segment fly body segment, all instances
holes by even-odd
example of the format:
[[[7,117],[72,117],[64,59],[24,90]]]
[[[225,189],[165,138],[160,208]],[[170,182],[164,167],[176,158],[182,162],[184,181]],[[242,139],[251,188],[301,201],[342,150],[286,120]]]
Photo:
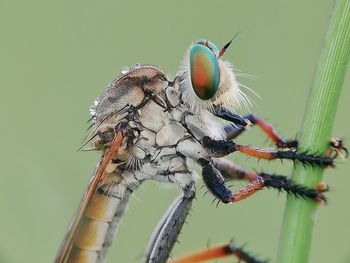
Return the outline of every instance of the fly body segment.
[[[202,168],[202,179],[208,190],[220,201],[224,203],[236,202],[246,198],[265,187],[286,191],[287,193],[321,202],[327,201],[323,193],[328,189],[322,185],[309,188],[293,183],[288,177],[263,173],[248,171],[223,158],[234,152],[239,152],[252,157],[269,160],[278,159],[288,159],[310,165],[326,167],[334,165],[334,158],[345,150],[342,143],[333,143],[336,153],[332,150],[325,156],[297,152],[297,141],[284,139],[278,135],[271,125],[255,115],[240,116],[234,112],[237,108],[249,105],[249,101],[246,96],[240,89],[231,64],[222,58],[231,41],[220,50],[210,41],[201,39],[191,45],[174,80],[170,80],[162,70],[155,66],[138,64],[129,70],[124,70],[120,76],[109,85],[92,108],[92,129],[89,140],[93,148],[102,152],[102,159],[98,165],[77,213],[60,248],[55,262],[103,262],[107,252],[117,231],[121,218],[134,191],[146,180],[151,180],[176,184],[182,189],[182,193],[171,206],[156,228],[150,240],[146,251],[145,262],[161,263],[166,262],[189,211],[196,192],[194,173],[186,162],[191,158]],[[232,140],[253,125],[259,126],[269,139],[276,145],[276,149],[264,150],[245,145],[237,144]],[[260,262],[232,245],[228,245],[214,250],[223,252],[217,256],[235,255],[241,260],[247,262]],[[247,185],[236,192],[232,192],[226,184],[227,180],[247,180]],[[202,253],[198,261],[178,261],[181,262],[199,262],[209,258]]]

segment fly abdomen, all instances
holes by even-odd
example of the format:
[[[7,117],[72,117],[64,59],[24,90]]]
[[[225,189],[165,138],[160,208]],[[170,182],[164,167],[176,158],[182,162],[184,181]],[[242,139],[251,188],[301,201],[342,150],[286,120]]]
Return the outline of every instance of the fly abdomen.
[[[101,185],[98,187],[90,201],[79,223],[76,234],[73,238],[73,244],[66,262],[92,263],[103,262],[105,255],[113,240],[121,218],[125,211],[130,197],[134,188],[138,186],[140,182],[136,184],[130,185],[130,176],[135,177],[130,171],[124,171],[116,170],[112,173],[105,173],[101,181]],[[124,172],[127,178],[123,178]],[[135,182],[138,180],[134,178]]]

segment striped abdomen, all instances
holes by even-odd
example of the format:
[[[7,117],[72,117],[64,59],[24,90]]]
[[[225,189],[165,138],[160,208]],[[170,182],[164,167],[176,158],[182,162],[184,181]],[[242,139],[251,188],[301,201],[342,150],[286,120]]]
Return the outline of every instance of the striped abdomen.
[[[132,173],[128,171],[121,171],[117,169],[111,173],[104,173],[100,185],[95,191],[82,216],[75,219],[79,221],[76,230],[70,242],[68,250],[63,260],[58,262],[81,263],[103,262],[106,253],[112,242],[117,230],[120,221],[126,209],[128,201],[133,191],[141,182],[134,183],[137,181]],[[130,185],[130,179],[134,182]]]

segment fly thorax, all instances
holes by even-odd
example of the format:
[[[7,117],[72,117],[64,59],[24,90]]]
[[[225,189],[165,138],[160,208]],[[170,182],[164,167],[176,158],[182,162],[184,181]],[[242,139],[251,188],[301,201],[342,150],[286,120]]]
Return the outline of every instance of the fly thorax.
[[[181,94],[179,89],[174,87],[168,87],[166,90],[166,98],[172,107],[177,107],[180,103],[181,102],[180,99]]]
[[[150,130],[154,132],[158,132],[164,125],[164,121],[166,118],[166,114],[163,107],[151,100],[148,103],[142,107],[139,112],[139,120],[143,127]]]

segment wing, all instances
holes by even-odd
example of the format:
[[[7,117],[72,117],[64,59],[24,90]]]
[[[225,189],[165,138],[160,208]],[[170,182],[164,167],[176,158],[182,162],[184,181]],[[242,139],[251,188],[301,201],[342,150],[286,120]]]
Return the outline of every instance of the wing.
[[[151,99],[156,100],[158,93],[163,92],[169,83],[163,71],[154,66],[148,65],[138,65],[112,82],[100,97],[92,111],[93,115],[92,119],[94,128],[90,140],[94,149],[105,149],[106,143],[111,142],[96,170],[94,175],[89,184],[79,208],[74,218],[67,234],[61,246],[55,261],[56,263],[71,262],[98,262],[102,261],[112,240],[119,221],[126,208],[127,202],[132,192],[140,183],[135,177],[133,173],[117,167],[116,163],[109,165],[113,157],[114,162],[118,150],[118,160],[125,162],[129,155],[127,151],[123,151],[122,141],[127,142],[128,133],[115,132],[116,127],[122,128],[127,122],[132,120],[136,111],[130,111],[130,109],[137,109],[141,107]]]
[[[77,212],[75,215],[67,233],[62,243],[56,258],[55,261],[57,263],[62,263],[67,261],[69,255],[73,245],[74,240],[78,234],[78,227],[82,220],[82,217],[98,186],[104,172],[107,166],[110,162],[112,158],[117,151],[120,147],[123,139],[121,132],[117,132],[114,137],[112,141],[109,149],[106,153],[103,158],[100,162],[87,188]]]

